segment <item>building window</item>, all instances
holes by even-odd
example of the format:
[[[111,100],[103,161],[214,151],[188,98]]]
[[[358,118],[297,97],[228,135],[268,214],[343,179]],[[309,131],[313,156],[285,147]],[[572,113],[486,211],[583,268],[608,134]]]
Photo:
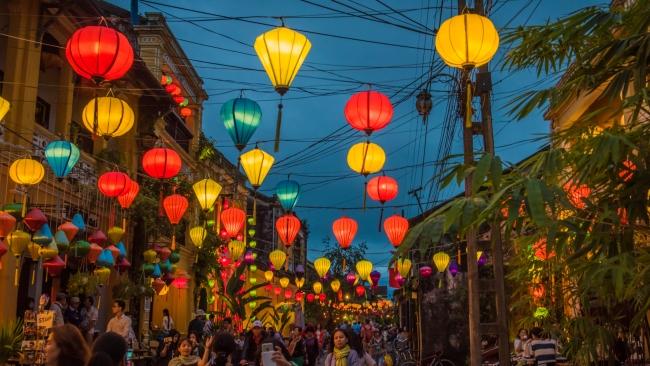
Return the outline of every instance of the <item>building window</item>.
[[[45,128],[45,129],[49,129],[50,113],[50,104],[43,99],[38,96],[36,101],[35,118],[35,122]]]
[[[189,151],[190,143],[193,137],[192,133],[191,133],[183,120],[175,113],[167,113],[164,118],[166,123],[165,128],[167,132],[185,151]]]

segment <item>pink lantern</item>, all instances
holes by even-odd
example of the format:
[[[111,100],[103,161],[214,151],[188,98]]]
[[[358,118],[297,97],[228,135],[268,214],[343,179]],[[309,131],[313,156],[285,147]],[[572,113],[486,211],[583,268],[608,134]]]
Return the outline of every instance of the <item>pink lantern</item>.
[[[397,275],[396,273],[396,277],[395,279],[398,285],[401,287],[406,283],[406,279],[398,273]]]
[[[43,225],[47,222],[47,219],[43,212],[38,208],[32,208],[25,216],[23,219],[23,223],[26,225],[29,230],[33,231],[37,231]]]
[[[102,247],[95,243],[91,243],[89,249],[89,251],[86,257],[89,263],[94,264],[97,260],[102,251]]]
[[[181,274],[173,280],[172,285],[173,286],[178,289],[188,289],[189,287],[189,281],[190,279],[182,274]]]
[[[166,247],[160,247],[160,250],[155,250],[157,251],[161,261],[165,261],[166,260],[171,256],[172,252],[170,248]]]
[[[107,237],[103,231],[99,230],[98,230],[94,232],[88,237],[88,241],[91,243],[97,244],[103,247],[105,243],[107,243],[108,238]]]
[[[356,276],[353,272],[349,272],[346,276],[346,282],[351,285],[355,283],[356,280]]]
[[[423,278],[429,278],[433,273],[433,271],[431,267],[429,266],[423,266],[419,268],[419,270],[420,276]]]
[[[65,263],[58,255],[55,257],[47,261],[43,262],[42,266],[47,272],[50,277],[59,277],[62,271],[65,267]]]
[[[117,265],[118,271],[121,273],[123,273],[127,271],[131,268],[131,264],[124,256]]]

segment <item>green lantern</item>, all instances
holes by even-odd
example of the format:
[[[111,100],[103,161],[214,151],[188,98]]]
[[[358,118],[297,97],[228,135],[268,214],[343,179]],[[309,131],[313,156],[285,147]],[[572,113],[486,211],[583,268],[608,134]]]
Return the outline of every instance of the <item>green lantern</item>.
[[[278,183],[275,190],[278,200],[285,211],[292,211],[295,206],[297,202],[300,191],[300,187],[299,183],[293,180],[285,180]]]
[[[222,107],[220,113],[226,129],[238,150],[242,151],[260,124],[262,116],[261,108],[258,103],[250,99],[244,98],[236,98],[226,102]]]

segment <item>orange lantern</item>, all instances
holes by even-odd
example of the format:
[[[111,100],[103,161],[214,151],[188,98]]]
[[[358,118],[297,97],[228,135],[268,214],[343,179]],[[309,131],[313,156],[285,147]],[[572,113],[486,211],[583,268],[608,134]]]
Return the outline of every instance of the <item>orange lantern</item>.
[[[131,180],[127,174],[120,172],[114,171],[110,171],[112,172],[107,172],[101,175],[97,181],[97,185],[101,193],[106,196],[111,198],[120,196],[130,190]]]
[[[118,201],[120,205],[123,209],[127,209],[130,207],[138,193],[140,188],[138,183],[132,179],[129,188],[129,190],[122,194],[117,197]]]
[[[163,206],[166,214],[169,220],[172,225],[176,225],[180,222],[188,206],[188,200],[183,196],[178,194],[174,194],[164,198],[163,202]],[[174,251],[176,246],[175,233],[175,229],[172,238],[172,243],[171,247]]]
[[[241,209],[234,207],[229,208],[225,209],[221,212],[221,220],[228,237],[232,238],[236,237],[243,227],[246,219],[246,213]]]
[[[355,236],[358,229],[358,224],[354,219],[344,216],[343,216],[333,222],[332,229],[335,236],[341,248],[345,249],[349,248]]]
[[[404,239],[407,232],[409,228],[409,223],[407,219],[401,216],[396,214],[389,217],[384,221],[384,230],[389,240],[394,247],[399,247]]]
[[[552,258],[556,256],[556,255],[555,251],[547,252],[547,242],[546,238],[540,238],[533,246],[534,254],[538,259],[544,261]]]
[[[288,247],[292,245],[301,227],[301,222],[297,217],[292,214],[287,214],[280,217],[276,222],[276,229],[279,235],[279,237],[285,246]]]
[[[583,209],[587,206],[584,201],[585,198],[589,197],[591,190],[587,185],[583,184],[577,185],[571,181],[564,184],[564,189],[567,194],[568,198],[572,205],[578,209]]]

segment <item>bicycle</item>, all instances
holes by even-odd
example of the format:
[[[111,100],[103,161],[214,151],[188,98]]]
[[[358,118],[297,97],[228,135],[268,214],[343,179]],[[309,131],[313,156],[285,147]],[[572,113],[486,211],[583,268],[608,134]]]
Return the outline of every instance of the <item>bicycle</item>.
[[[406,348],[408,349],[398,350],[400,351],[395,351],[396,356],[394,362],[394,366],[413,366],[417,365],[417,363],[410,349]]]
[[[442,353],[440,352],[436,352],[431,356],[424,359],[426,360],[430,358],[432,362],[428,363],[424,362],[422,363],[423,365],[434,366],[456,366],[452,361],[442,358]]]

